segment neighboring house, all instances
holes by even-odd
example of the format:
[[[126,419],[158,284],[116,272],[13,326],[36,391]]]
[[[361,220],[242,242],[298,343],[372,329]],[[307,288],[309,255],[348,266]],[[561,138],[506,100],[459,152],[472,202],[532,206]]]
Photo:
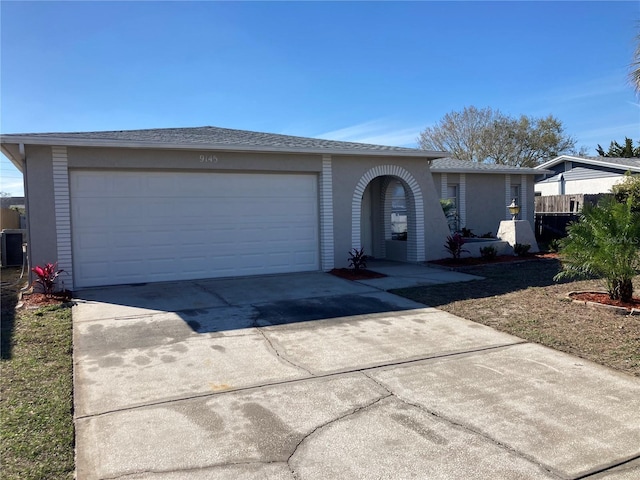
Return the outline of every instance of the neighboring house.
[[[0,197],[0,208],[13,208],[24,209],[25,201],[24,197],[13,197],[10,196],[6,197]]]
[[[436,189],[440,198],[449,200],[456,206],[458,227],[471,229],[474,234],[479,235],[489,233],[496,234],[501,220],[512,219],[507,206],[515,199],[521,210],[518,219],[527,220],[534,226],[534,177],[541,172],[535,169],[464,161],[450,158],[441,158],[433,161],[430,169]]]
[[[561,155],[534,168],[541,170],[548,170],[548,173],[537,175],[535,187],[536,195],[546,196],[558,195],[593,194],[608,193],[613,185],[620,182],[627,171],[635,174],[640,172],[640,158],[579,157]]]

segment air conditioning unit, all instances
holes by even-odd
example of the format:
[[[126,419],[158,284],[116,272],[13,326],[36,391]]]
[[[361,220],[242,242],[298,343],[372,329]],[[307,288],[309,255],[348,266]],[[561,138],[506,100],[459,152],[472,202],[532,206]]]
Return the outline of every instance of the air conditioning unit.
[[[26,231],[18,229],[4,229],[1,233],[1,256],[0,258],[2,267],[19,266],[23,264],[24,257],[23,246]]]

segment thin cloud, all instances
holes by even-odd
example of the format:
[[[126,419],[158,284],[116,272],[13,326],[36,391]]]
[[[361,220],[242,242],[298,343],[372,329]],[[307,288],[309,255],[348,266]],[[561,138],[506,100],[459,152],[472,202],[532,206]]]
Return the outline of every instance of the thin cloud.
[[[589,130],[581,132],[581,137],[592,138],[611,137],[612,140],[622,140],[625,138],[613,138],[623,136],[630,136],[635,137],[638,133],[639,123],[630,123],[628,124],[618,125]]]
[[[546,97],[546,101],[566,103],[589,98],[605,96],[625,91],[629,89],[624,73],[597,78],[584,82],[580,82],[565,88],[549,91]]]
[[[390,125],[380,120],[374,120],[317,135],[315,137],[335,140],[394,146],[411,147],[415,147],[417,137],[424,127],[400,127]]]
[[[4,180],[0,182],[0,192],[8,193],[12,196],[23,196],[23,182],[19,180],[20,181],[6,181]]]

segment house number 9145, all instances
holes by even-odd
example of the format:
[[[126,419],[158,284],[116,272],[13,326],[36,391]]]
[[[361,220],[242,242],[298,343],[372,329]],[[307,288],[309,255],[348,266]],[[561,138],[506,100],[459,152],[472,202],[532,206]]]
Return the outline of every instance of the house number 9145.
[[[218,158],[214,155],[204,154],[199,155],[200,163],[216,163],[218,162]]]

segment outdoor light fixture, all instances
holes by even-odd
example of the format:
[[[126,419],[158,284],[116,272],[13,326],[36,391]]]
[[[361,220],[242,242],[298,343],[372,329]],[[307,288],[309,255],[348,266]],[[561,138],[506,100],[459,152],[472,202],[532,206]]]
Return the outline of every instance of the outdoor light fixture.
[[[520,207],[516,204],[516,199],[514,198],[511,203],[511,204],[507,206],[511,215],[512,215],[512,220],[516,220],[518,215],[520,211]]]

